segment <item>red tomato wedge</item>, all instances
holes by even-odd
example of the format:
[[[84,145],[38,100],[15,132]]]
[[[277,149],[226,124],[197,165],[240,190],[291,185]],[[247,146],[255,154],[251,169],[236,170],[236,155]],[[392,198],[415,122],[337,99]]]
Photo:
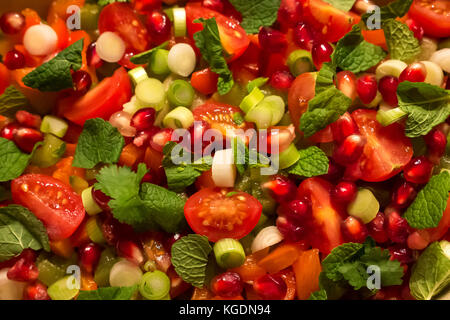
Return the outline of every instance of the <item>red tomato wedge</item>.
[[[423,27],[426,34],[430,36],[443,38],[450,37],[450,1],[446,0],[436,0],[432,1],[426,0],[415,0],[412,5],[409,12],[410,17],[413,19]]]
[[[83,206],[81,197],[76,193],[67,185],[52,177],[40,174],[26,174],[12,181],[11,188],[13,200],[16,203],[26,207],[39,219],[44,223],[51,240],[60,240],[65,239],[71,236],[82,222],[85,215],[85,211]]]
[[[309,198],[312,205],[313,219],[311,228],[308,233],[308,239],[313,248],[317,248],[322,253],[326,254],[330,253],[332,249],[342,244],[343,240],[341,232],[341,225],[342,219],[338,209],[333,206],[331,199],[330,193],[333,187],[331,183],[321,178],[310,178],[303,181],[298,188],[297,196]]]
[[[73,97],[62,99],[59,103],[59,110],[62,115],[71,121],[82,126],[87,119],[99,117],[108,120],[111,115],[116,112],[121,110],[124,103],[128,102],[132,97],[131,84],[127,72],[123,67],[115,71],[112,77],[106,78],[84,96],[78,99]]]
[[[0,63],[0,94],[3,94],[4,91],[8,86],[10,82],[10,74],[8,68],[2,63]]]
[[[206,236],[210,241],[215,242],[224,238],[228,238],[241,239],[252,231],[257,224],[260,218],[262,210],[262,206],[258,200],[252,196],[244,192],[229,193],[233,190],[214,188],[205,188],[192,195],[187,201],[184,208],[185,217],[192,230],[198,234]]]
[[[374,182],[384,181],[399,173],[409,162],[413,155],[413,148],[410,140],[405,136],[403,127],[398,122],[384,128],[376,119],[377,110],[358,109],[353,112],[352,116],[358,127],[361,134],[367,138],[367,142],[364,148],[363,154],[359,160],[358,164],[361,171],[361,179],[365,181]]]
[[[227,17],[220,13],[210,9],[202,7],[200,3],[189,3],[186,7],[187,30],[190,37],[192,38],[195,33],[203,29],[202,23],[194,23],[195,20],[201,18],[207,19],[215,17],[216,20],[222,45],[229,57],[228,62],[233,61],[243,54],[249,45],[250,41],[244,29],[240,26],[238,21],[232,18]]]

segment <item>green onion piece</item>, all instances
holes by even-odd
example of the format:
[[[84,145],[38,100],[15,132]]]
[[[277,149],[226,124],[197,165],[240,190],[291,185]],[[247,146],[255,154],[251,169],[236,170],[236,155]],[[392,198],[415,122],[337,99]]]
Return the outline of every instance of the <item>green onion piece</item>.
[[[79,292],[79,286],[76,285],[75,281],[71,281],[74,276],[67,276],[60,279],[51,285],[47,290],[48,294],[52,300],[72,300]]]
[[[157,79],[149,78],[139,82],[136,86],[135,90],[135,94],[137,99],[137,102],[140,107],[151,107],[158,111],[164,107],[165,100],[165,96],[166,96],[163,84]]]
[[[194,122],[194,118],[193,114],[188,108],[184,107],[177,107],[166,115],[164,118],[163,123],[164,127],[175,129],[180,128],[188,129],[192,126]]]
[[[94,280],[99,287],[105,287],[110,286],[109,280],[110,272],[112,268],[118,260],[113,249],[108,247],[102,251],[98,264],[96,268],[94,276]]]
[[[378,201],[374,195],[370,190],[365,188],[361,188],[357,193],[356,197],[353,201],[348,204],[347,210],[348,214],[354,217],[358,218],[365,224],[371,222],[376,216],[380,209],[380,205]]]
[[[87,4],[83,5],[80,11],[80,15],[81,27],[84,30],[96,30],[98,27],[98,23],[99,15],[101,10],[100,8],[97,4],[91,3],[85,3]]]
[[[82,191],[82,195],[81,193],[82,202],[86,212],[91,216],[98,214],[103,211],[102,210],[98,205],[92,195],[92,192],[93,186],[92,186]]]
[[[166,102],[161,110],[159,111],[158,112],[155,119],[154,125],[158,127],[162,127],[163,125],[163,121],[165,117],[170,111],[170,106],[168,102]]]
[[[254,107],[246,114],[245,119],[246,121],[253,122],[255,123],[258,129],[266,129],[270,127],[273,121],[273,110],[265,104],[263,102],[255,107]]]
[[[244,113],[247,113],[259,103],[264,99],[264,95],[258,87],[254,87],[252,91],[246,96],[244,98],[241,102],[239,106]]]
[[[48,259],[41,259],[39,258],[36,263],[39,272],[38,279],[47,286],[51,285],[66,275],[65,269],[63,266],[59,265]]]
[[[166,76],[170,74],[170,70],[168,66],[168,57],[169,51],[164,49],[157,49],[151,56],[149,66],[148,66],[150,70],[154,75],[161,76]]]
[[[99,225],[99,221],[98,221],[97,217],[93,216],[88,219],[86,223],[86,230],[87,234],[91,241],[95,243],[102,244],[106,243],[103,233]]]
[[[269,108],[272,112],[272,117],[271,126],[275,126],[276,125],[280,122],[283,117],[285,113],[285,103],[283,99],[279,96],[274,95],[264,98],[264,100],[257,106],[259,107],[264,106],[264,108]]]
[[[287,61],[287,65],[288,65],[291,72],[295,77],[299,76],[301,74],[308,72],[312,72],[314,69],[314,65],[312,60],[312,56],[310,52],[306,50],[298,49],[300,50],[293,51],[289,56]]]
[[[125,259],[124,259],[115,263],[112,267],[110,271],[109,278],[109,282],[111,286],[116,287],[127,287],[136,285],[140,283],[143,274],[139,266]]]
[[[148,77],[147,73],[143,67],[138,67],[129,71],[128,74],[132,81],[134,85],[136,85],[142,81],[148,79]]]
[[[151,260],[149,260],[145,262],[143,269],[147,272],[152,272],[156,270],[157,270],[157,266],[155,262],[156,261]]]
[[[171,283],[169,277],[161,271],[157,270],[156,271],[150,272],[145,273],[142,278],[139,285],[139,291],[141,295],[145,298],[149,300],[164,300],[169,293],[171,287]]]
[[[178,79],[171,83],[167,92],[167,97],[172,106],[180,106],[187,107],[191,106],[195,96],[195,91],[190,83],[182,79]]]
[[[244,262],[246,256],[243,247],[240,242],[234,239],[226,238],[227,239],[222,239],[215,243],[214,248],[214,252],[216,260],[219,266],[225,269],[235,268],[241,266]]]
[[[379,110],[376,117],[378,122],[382,125],[385,126],[392,124],[401,120],[408,115],[399,107],[396,108],[388,110]]]
[[[54,135],[60,138],[64,137],[68,129],[68,125],[67,122],[60,118],[54,116],[48,115],[46,115],[41,122],[40,131],[44,133],[49,133]]]
[[[289,167],[293,165],[299,160],[300,156],[300,155],[295,145],[295,144],[292,143],[288,148],[279,154],[279,167],[280,169],[284,169]]]
[[[40,147],[36,149],[31,158],[31,162],[32,164],[42,168],[46,168],[55,165],[63,155],[66,149],[66,143],[62,140],[51,134],[45,134],[43,143]]]
[[[260,77],[250,81],[247,85],[248,94],[249,93],[256,87],[260,88],[261,87],[265,85],[268,82],[269,78]]]
[[[173,16],[174,28],[174,36],[177,37],[182,37],[186,35],[187,24],[186,21],[186,12],[185,8],[173,8],[172,12]]]

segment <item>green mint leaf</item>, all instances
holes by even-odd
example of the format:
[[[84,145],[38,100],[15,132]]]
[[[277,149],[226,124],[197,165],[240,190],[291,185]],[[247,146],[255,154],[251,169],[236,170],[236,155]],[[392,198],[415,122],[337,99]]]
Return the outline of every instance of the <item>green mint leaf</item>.
[[[353,6],[355,4],[356,0],[323,0],[326,2],[330,4],[334,7],[340,10],[345,11],[350,11],[350,10]]]
[[[133,297],[137,290],[137,286],[133,286],[131,287],[108,287],[98,288],[97,290],[85,291],[80,291],[79,296],[78,294],[77,300],[129,300]]]
[[[365,265],[359,261],[351,262],[344,263],[337,268],[339,272],[348,283],[348,284],[352,286],[354,290],[358,290],[366,286],[367,278],[368,276],[366,270]]]
[[[439,174],[432,177],[425,187],[418,193],[414,201],[405,212],[404,216],[411,227],[418,229],[432,228],[437,227],[442,217],[447,205],[447,201],[449,197],[450,185],[450,175],[448,171],[444,171]]]
[[[105,6],[112,3],[117,2],[129,2],[129,0],[98,0],[97,4],[100,6]]]
[[[415,83],[406,81],[401,83],[398,88],[397,93],[399,100],[399,107],[408,114],[405,131],[406,136],[413,138],[425,135],[431,131],[435,126],[445,121],[450,115],[450,93],[442,88],[425,83]]]
[[[82,53],[84,38],[76,42],[57,54],[54,58],[38,67],[28,74],[22,79],[26,86],[37,89],[41,91],[58,91],[70,88],[72,88],[73,84],[71,73],[71,69],[75,71],[81,68],[82,60],[81,51]]]
[[[347,261],[349,261],[356,257],[360,255],[365,245],[358,243],[345,243],[333,249],[329,255],[322,261],[323,273],[330,279],[334,281],[338,281],[343,279],[342,275],[340,274],[338,270],[341,265]]]
[[[407,25],[399,21],[392,19],[385,21],[382,25],[384,32],[391,59],[395,59],[404,61],[409,63],[413,61],[414,59],[421,51],[419,42]]]
[[[74,167],[85,168],[90,169],[101,163],[106,164],[111,164],[118,161],[123,147],[125,143],[123,136],[119,132],[119,131],[108,122],[100,118],[96,118],[87,120],[84,125],[83,130],[79,138],[75,153],[73,164]]]
[[[16,178],[20,176],[28,165],[31,157],[31,155],[23,153],[20,149],[18,149],[14,142],[4,138],[0,138],[0,162],[2,165],[0,168],[0,182],[8,181]]]
[[[308,299],[309,300],[327,300],[327,294],[326,290],[322,289],[317,291],[316,291],[312,293]]]
[[[150,62],[151,58],[156,51],[160,49],[165,49],[168,45],[168,41],[165,42],[147,51],[138,54],[131,57],[130,61],[135,64],[139,65],[140,64],[146,64]]]
[[[182,238],[174,243],[171,250],[172,259],[172,263],[174,266],[177,273],[184,281],[189,283],[196,287],[203,287],[206,275],[206,270],[208,263],[208,257],[212,250],[207,237],[194,234],[190,234]]]
[[[361,33],[361,28],[359,25],[355,25],[350,32],[345,35],[341,40],[339,40],[333,54],[333,60],[339,68],[350,71],[354,73],[359,73],[368,69],[376,65],[387,56],[381,47],[372,44],[365,41]]]
[[[335,87],[330,87],[314,97],[310,102],[309,100],[307,112],[302,115],[300,123],[300,130],[304,133],[306,137],[310,137],[315,133],[323,129],[330,124],[336,121],[339,117],[345,113],[352,103],[352,100],[346,96],[339,90]]]
[[[389,286],[402,284],[402,279],[404,271],[401,264],[398,260],[390,260],[390,255],[389,250],[384,250],[379,247],[367,246],[365,248],[364,255],[360,259],[366,267],[368,266],[375,265],[380,268],[381,282],[381,286]]]
[[[6,200],[11,199],[11,194],[10,190],[1,185],[0,186],[0,202]]]
[[[5,89],[4,93],[0,97],[0,114],[7,117],[14,117],[16,112],[23,109],[28,103],[28,101],[21,91],[20,91],[13,86],[10,86]]]
[[[317,76],[315,86],[315,91],[316,95],[317,95],[330,88],[335,87],[334,82],[334,80],[336,76],[336,66],[331,63],[324,63],[321,68],[317,74]]]
[[[310,177],[322,175],[327,173],[329,165],[329,160],[325,153],[319,148],[315,146],[310,147],[299,151],[300,157],[298,161],[294,165],[287,169],[288,173],[293,174],[304,177]]]
[[[47,251],[50,251],[49,241],[46,229],[41,221],[36,218],[35,215],[26,208],[18,205],[8,205],[10,206],[0,208],[0,262],[7,260],[20,254],[25,249],[30,248],[34,250],[38,250],[43,249]]]
[[[219,75],[217,85],[219,94],[224,95],[230,91],[234,84],[233,75],[228,66],[223,54],[223,50],[220,38],[218,27],[215,18],[205,19],[201,18],[193,21],[202,23],[204,28],[200,31],[195,33],[193,37],[196,45],[199,49],[203,57],[209,64],[211,70]]]
[[[449,250],[450,243],[446,241],[432,243],[420,256],[418,260],[412,269],[411,277],[409,282],[411,293],[417,300],[430,300],[444,289],[450,285],[450,263]]]
[[[397,0],[385,6],[381,7],[380,12],[380,16],[382,21],[384,21],[388,19],[394,19],[398,17],[403,17],[408,12],[410,7],[414,0]],[[373,13],[367,13],[362,16],[362,20],[366,23],[367,23],[367,19],[373,15]]]
[[[281,0],[230,0],[230,2],[234,7],[238,11],[242,14],[243,20],[241,26],[245,29],[247,33],[254,34],[259,32],[260,27],[266,26],[270,26],[276,21],[277,17],[278,10],[281,4]]]
[[[237,170],[240,175],[244,174],[247,168],[257,168],[268,167],[270,163],[270,159],[259,153],[255,150],[249,150],[243,141],[239,138],[235,138],[232,142],[232,146],[234,158],[234,163],[236,166]]]
[[[248,93],[251,93],[255,87],[259,88],[263,86],[268,82],[269,78],[261,77],[260,77],[250,81],[247,85],[247,89]]]

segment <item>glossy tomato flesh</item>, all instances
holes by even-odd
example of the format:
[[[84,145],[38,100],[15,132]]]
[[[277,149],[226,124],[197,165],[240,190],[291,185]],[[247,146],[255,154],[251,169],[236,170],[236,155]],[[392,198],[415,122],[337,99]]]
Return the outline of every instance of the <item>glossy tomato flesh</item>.
[[[409,12],[410,17],[423,27],[426,34],[433,37],[450,37],[450,1],[446,0],[436,0],[432,1],[424,0],[415,0],[412,5]]]

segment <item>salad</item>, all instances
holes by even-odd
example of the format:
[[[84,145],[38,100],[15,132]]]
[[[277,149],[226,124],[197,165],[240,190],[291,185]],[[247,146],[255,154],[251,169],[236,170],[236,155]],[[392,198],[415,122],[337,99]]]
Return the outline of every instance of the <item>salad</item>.
[[[321,300],[354,299],[369,300],[450,299],[450,144],[450,2],[446,0],[349,1],[320,0],[55,0],[13,9],[13,0],[1,4],[0,77],[0,299],[21,300]]]

